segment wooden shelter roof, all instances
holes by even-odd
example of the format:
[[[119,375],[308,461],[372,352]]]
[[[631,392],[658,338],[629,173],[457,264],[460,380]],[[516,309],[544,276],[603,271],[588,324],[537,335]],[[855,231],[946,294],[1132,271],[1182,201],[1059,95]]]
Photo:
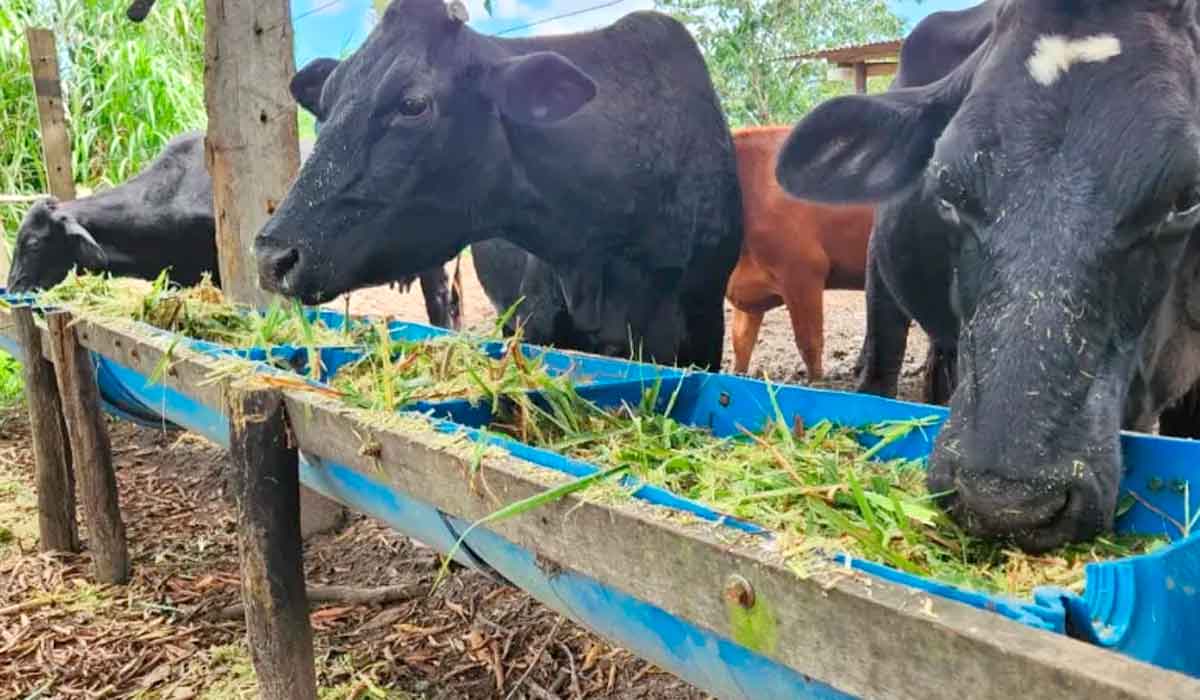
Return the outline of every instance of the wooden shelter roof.
[[[803,54],[795,55],[796,59],[822,59],[842,65],[866,62],[895,62],[898,58],[902,42],[901,40],[886,41],[824,49]]]

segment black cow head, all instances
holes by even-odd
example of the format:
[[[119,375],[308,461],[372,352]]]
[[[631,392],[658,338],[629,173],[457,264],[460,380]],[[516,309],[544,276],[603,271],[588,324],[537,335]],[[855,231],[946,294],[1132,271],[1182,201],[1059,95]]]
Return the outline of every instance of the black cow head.
[[[34,204],[27,213],[19,229],[7,285],[10,292],[24,292],[51,287],[66,277],[73,267],[91,270],[102,270],[108,266],[108,258],[104,250],[87,229],[83,226],[53,198],[46,198]]]
[[[296,100],[322,122],[316,145],[284,202],[259,235],[255,245],[262,286],[315,304],[357,287],[380,283],[448,261],[471,241],[483,238],[507,200],[500,189],[519,187],[520,169],[514,166],[509,132],[513,129],[539,129],[568,117],[594,98],[596,87],[591,79],[562,55],[549,51],[509,57],[495,42],[470,30],[442,0],[395,0],[361,48],[343,62],[320,58],[297,73],[291,87]]]
[[[1197,3],[1192,0],[1010,0],[998,8],[991,35],[964,63],[936,84],[873,96],[844,97],[825,103],[797,126],[781,154],[777,172],[781,184],[795,196],[827,201],[869,201],[904,196],[927,210],[931,228],[947,235],[954,272],[948,299],[960,318],[959,385],[951,401],[951,415],[931,458],[930,487],[933,492],[950,492],[946,502],[957,519],[978,535],[1011,537],[1031,552],[1093,536],[1112,525],[1121,471],[1119,440],[1123,408],[1158,319],[1173,312],[1164,305],[1200,218],[1200,58],[1197,54]]]

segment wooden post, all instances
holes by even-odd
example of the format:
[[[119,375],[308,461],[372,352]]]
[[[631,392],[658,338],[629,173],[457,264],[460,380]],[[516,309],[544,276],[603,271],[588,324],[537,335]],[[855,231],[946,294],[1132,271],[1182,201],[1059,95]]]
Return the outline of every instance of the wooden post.
[[[6,240],[0,240],[0,287],[3,287],[6,283],[11,266],[11,261]]]
[[[314,656],[302,562],[302,545],[300,533],[298,451],[290,443],[283,399],[278,392],[234,388],[230,393],[230,448],[235,470],[239,471],[238,522],[243,598],[248,637],[260,695],[263,700],[316,700]]]
[[[124,526],[121,517],[109,438],[100,408],[99,395],[90,355],[78,342],[69,312],[55,312],[46,315],[57,379],[74,466],[78,474],[89,538],[89,548],[92,552],[98,582],[114,584],[128,581],[130,571]]]
[[[65,122],[55,38],[51,30],[39,28],[28,28],[26,32],[40,121],[42,146],[50,193],[61,200],[75,199],[75,190],[71,160],[71,145]]]
[[[253,245],[254,238],[287,192],[299,168],[297,109],[288,87],[295,70],[289,0],[206,0],[206,46],[205,97],[208,120],[206,159],[213,183],[220,275],[224,293],[236,301],[263,306],[270,304],[271,297],[259,287]]]
[[[42,552],[57,551],[78,552],[80,548],[77,526],[74,481],[66,430],[63,421],[62,406],[53,364],[43,358],[41,334],[34,319],[32,307],[13,308],[13,317],[24,354],[24,379],[35,465],[39,521],[39,547]]]
[[[287,193],[299,168],[297,106],[287,87],[295,71],[289,0],[206,0],[206,46],[205,97],[208,120],[206,160],[213,182],[220,275],[223,292],[233,300],[263,307],[270,303],[273,297],[259,287],[252,241]],[[332,529],[344,520],[345,508],[308,490],[303,494],[305,531],[311,533]]]
[[[867,89],[868,68],[866,62],[859,62],[854,65],[855,89],[858,94],[867,94]]]

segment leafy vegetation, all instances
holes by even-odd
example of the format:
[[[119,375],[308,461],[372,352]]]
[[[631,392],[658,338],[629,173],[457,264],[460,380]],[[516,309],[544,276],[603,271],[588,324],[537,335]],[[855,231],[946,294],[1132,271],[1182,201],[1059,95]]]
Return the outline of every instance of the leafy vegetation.
[[[670,416],[676,395],[660,410],[660,384],[645,391],[641,403],[605,410],[580,396],[571,385],[545,386],[545,404],[528,400],[508,402],[506,413],[490,427],[493,431],[599,465],[605,476],[626,470],[642,480],[779,533],[789,560],[802,570],[840,551],[910,573],[981,591],[1027,596],[1036,586],[1054,585],[1082,591],[1086,563],[1151,551],[1165,542],[1158,537],[1106,537],[1034,557],[1002,543],[981,541],[966,534],[937,506],[925,486],[925,471],[920,461],[872,459],[879,451],[929,423],[921,420],[883,423],[856,430],[823,421],[811,426],[789,426],[780,412],[759,431],[722,439],[703,428],[684,425]],[[505,517],[539,506],[549,499],[544,493],[538,500],[508,507]],[[553,492],[560,496],[575,490],[570,484]]]
[[[23,383],[20,364],[12,357],[0,350],[0,410],[16,404],[21,399]]]
[[[792,124],[822,100],[853,90],[851,82],[827,79],[828,64],[818,61],[798,61],[794,55],[826,48],[901,38],[904,23],[887,6],[886,0],[656,0],[657,7],[685,23],[698,42],[731,126]],[[891,79],[873,78],[868,88],[880,91]]]
[[[394,411],[416,401],[439,401],[464,398],[486,402],[498,409],[502,399],[510,399],[549,384],[564,384],[581,379],[577,376],[551,376],[541,358],[530,358],[521,353],[519,335],[508,339],[501,357],[492,357],[481,347],[479,338],[457,335],[419,340],[390,341],[386,332],[377,331],[371,351],[361,359],[340,369],[331,380],[332,387],[350,404],[370,410]]]
[[[312,322],[295,307],[275,304],[262,313],[255,313],[248,307],[227,302],[221,292],[207,279],[192,287],[180,288],[170,283],[164,272],[153,282],[135,279],[113,278],[109,275],[79,274],[72,272],[62,283],[39,295],[38,303],[65,307],[102,317],[134,320],[191,338],[218,343],[239,348],[291,345],[310,347],[318,345],[354,345],[366,341],[374,331],[370,326],[352,324],[347,328],[332,328],[319,321]]]
[[[142,25],[129,22],[124,15],[128,0],[7,0],[0,4],[0,124],[4,125],[4,138],[0,140],[0,192],[34,194],[46,192],[35,96],[31,80],[25,29],[30,26],[50,27],[56,35],[75,178],[88,189],[123,182],[156,155],[172,136],[205,126],[203,91],[204,0],[180,0],[159,4]],[[13,236],[26,206],[0,204],[0,225],[8,236]]]

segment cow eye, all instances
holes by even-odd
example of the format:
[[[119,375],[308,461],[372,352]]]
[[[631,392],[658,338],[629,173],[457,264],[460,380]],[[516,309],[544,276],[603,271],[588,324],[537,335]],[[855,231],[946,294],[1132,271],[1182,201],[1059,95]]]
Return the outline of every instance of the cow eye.
[[[402,116],[410,119],[424,115],[428,110],[430,106],[430,101],[427,97],[419,96],[414,97],[405,97],[399,104],[397,108],[397,113]]]

